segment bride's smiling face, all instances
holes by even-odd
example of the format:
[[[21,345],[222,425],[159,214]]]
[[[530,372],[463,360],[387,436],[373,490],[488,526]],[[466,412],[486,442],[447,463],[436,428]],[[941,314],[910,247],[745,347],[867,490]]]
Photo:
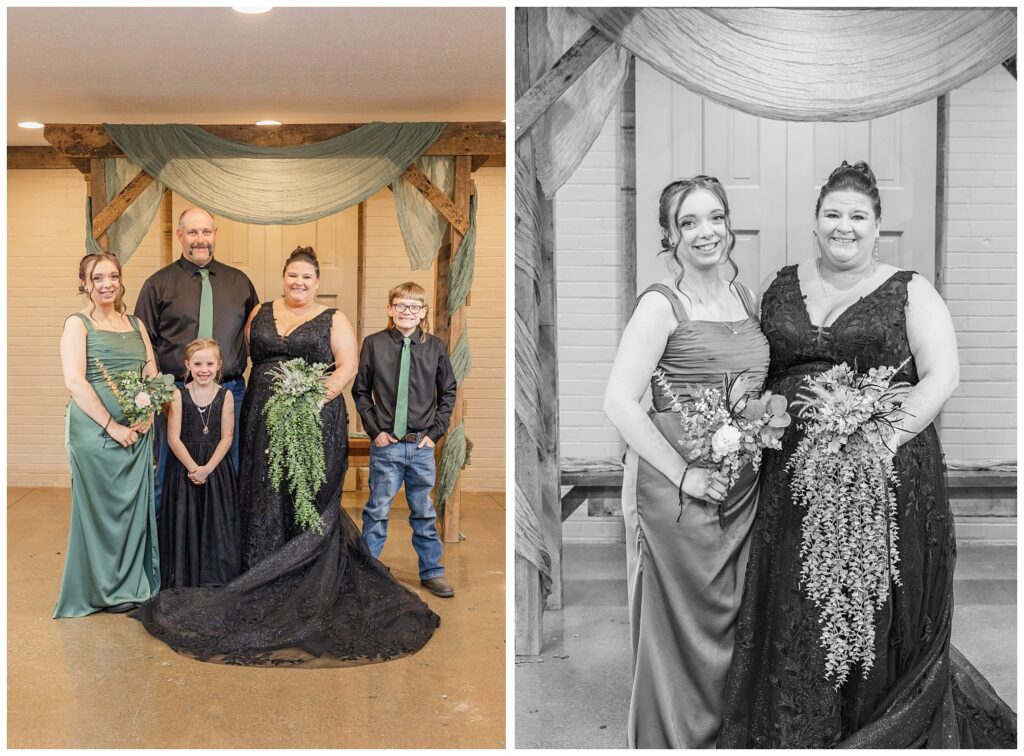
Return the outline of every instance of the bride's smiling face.
[[[310,263],[303,261],[295,261],[286,267],[283,278],[283,291],[286,302],[290,305],[298,307],[310,304],[314,301],[317,293],[319,282],[315,267]]]
[[[858,191],[837,191],[829,194],[824,198],[816,220],[815,234],[820,252],[824,261],[841,270],[856,269],[868,264],[872,256],[879,229],[870,198]]]
[[[680,258],[684,263],[700,268],[714,267],[721,262],[727,250],[729,233],[726,222],[726,212],[720,200],[713,194],[704,190],[696,190],[687,196],[682,203],[676,216],[676,223],[679,233],[678,253]]]

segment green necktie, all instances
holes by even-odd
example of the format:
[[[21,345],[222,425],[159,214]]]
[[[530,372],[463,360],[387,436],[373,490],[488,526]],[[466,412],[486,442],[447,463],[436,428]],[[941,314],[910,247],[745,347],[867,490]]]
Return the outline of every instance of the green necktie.
[[[199,268],[198,270],[202,280],[202,284],[199,312],[199,317],[198,338],[212,338],[213,334],[213,299],[212,288],[209,278],[209,271],[205,268]]]
[[[409,373],[410,365],[410,337],[404,337],[400,362],[399,377],[395,412],[394,435],[397,439],[401,439],[407,434]]]

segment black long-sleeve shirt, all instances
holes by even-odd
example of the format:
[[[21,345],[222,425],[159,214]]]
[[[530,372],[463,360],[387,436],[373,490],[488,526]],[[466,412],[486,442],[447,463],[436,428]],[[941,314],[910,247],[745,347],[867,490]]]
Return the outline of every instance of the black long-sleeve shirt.
[[[185,379],[184,351],[189,342],[197,338],[202,281],[198,266],[183,257],[152,274],[143,284],[133,313],[144,323],[150,335],[158,367],[162,373],[171,374],[179,381]],[[205,267],[209,270],[213,297],[213,338],[218,341],[224,362],[222,379],[226,381],[240,377],[245,371],[248,359],[248,351],[244,338],[244,327],[251,310],[260,303],[255,289],[246,273],[213,259]]]
[[[410,363],[408,405],[408,432],[423,432],[436,443],[446,433],[455,402],[457,385],[445,343],[438,338],[417,329],[410,337]],[[366,432],[372,440],[382,432],[393,433],[403,336],[396,327],[370,335],[364,340],[360,355],[359,367],[352,389],[352,395]]]

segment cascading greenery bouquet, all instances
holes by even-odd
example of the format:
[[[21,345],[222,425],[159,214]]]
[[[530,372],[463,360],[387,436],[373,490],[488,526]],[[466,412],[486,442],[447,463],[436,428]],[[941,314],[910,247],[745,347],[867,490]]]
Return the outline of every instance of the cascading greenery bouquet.
[[[269,371],[273,376],[273,391],[262,410],[266,416],[270,445],[267,451],[271,481],[278,488],[286,477],[293,500],[295,523],[305,530],[312,530],[321,535],[325,532],[323,521],[315,506],[315,498],[326,479],[322,431],[323,421],[320,411],[326,400],[326,389],[322,379],[330,365],[322,363],[308,363],[300,357],[284,362]]]
[[[807,510],[802,521],[801,586],[820,611],[821,645],[827,650],[825,675],[834,679],[837,690],[847,679],[851,667],[860,661],[865,678],[874,663],[874,613],[885,605],[891,582],[899,585],[895,485],[891,439],[905,413],[901,408],[910,384],[892,380],[910,359],[896,367],[882,366],[860,374],[845,362],[810,378],[793,403],[804,426],[804,435],[788,464],[794,501]]]
[[[161,406],[171,401],[174,388],[174,377],[168,374],[160,374],[150,377],[143,376],[141,371],[119,371],[111,373],[98,357],[92,359],[104,377],[111,390],[118,405],[124,413],[129,425],[147,421],[152,418]]]
[[[738,480],[742,469],[749,463],[758,470],[764,448],[780,449],[782,435],[791,421],[785,397],[766,391],[759,397],[748,397],[751,381],[742,372],[734,376],[725,375],[720,388],[687,386],[690,400],[684,404],[674,393],[663,371],[655,370],[654,378],[663,393],[670,401],[671,408],[679,415],[683,431],[679,441],[686,462],[719,471],[727,478],[727,487],[731,488]],[[724,527],[721,505],[719,511],[720,524]]]

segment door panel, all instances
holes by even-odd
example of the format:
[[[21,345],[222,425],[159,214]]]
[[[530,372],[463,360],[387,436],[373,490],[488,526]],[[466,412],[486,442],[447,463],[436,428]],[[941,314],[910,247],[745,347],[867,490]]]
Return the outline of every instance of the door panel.
[[[934,101],[872,121],[853,123],[794,123],[754,117],[695,95],[638,60],[636,65],[637,257],[637,291],[667,274],[664,259],[653,254],[660,248],[660,231],[656,217],[660,190],[672,180],[701,173],[717,177],[724,184],[730,204],[732,227],[737,240],[733,256],[740,269],[739,280],[756,291],[763,279],[784,265],[797,262],[817,253],[812,235],[814,208],[820,189],[831,171],[843,161],[867,160],[876,174],[883,208],[880,260],[915,270],[934,282],[934,218],[936,149],[936,105]]]
[[[790,232],[789,262],[797,262],[817,253],[811,232],[814,224],[814,208],[818,195],[830,172],[844,160],[853,163],[862,159],[870,164],[877,180],[882,207],[879,259],[899,267],[915,270],[934,283],[935,257],[936,103],[932,101],[900,112],[866,122],[852,123],[787,123],[789,140],[787,213]]]

